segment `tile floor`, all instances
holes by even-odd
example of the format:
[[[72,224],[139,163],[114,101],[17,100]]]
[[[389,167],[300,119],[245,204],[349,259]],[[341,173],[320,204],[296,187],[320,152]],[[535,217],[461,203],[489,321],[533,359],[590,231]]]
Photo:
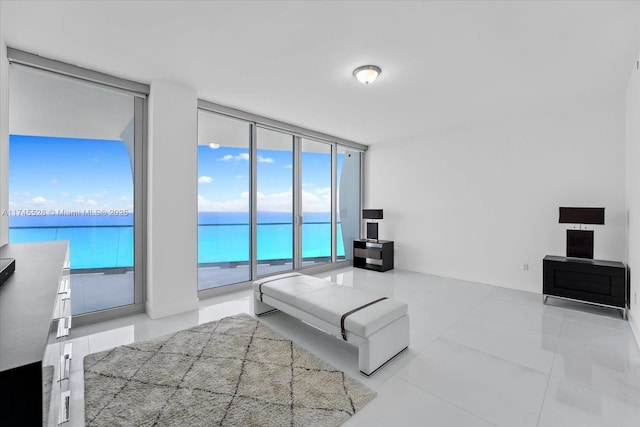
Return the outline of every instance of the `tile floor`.
[[[271,314],[260,318],[266,324],[378,392],[377,398],[347,422],[344,426],[556,426],[560,427],[607,426],[640,426],[640,352],[629,327],[616,311],[550,299],[548,305],[542,305],[541,295],[452,279],[398,270],[379,273],[349,267],[318,275],[345,285],[366,289],[408,302],[411,319],[411,344],[408,351],[370,378],[359,375],[357,367],[357,353],[355,348],[281,313]],[[84,421],[82,360],[86,354],[137,341],[148,339],[241,312],[252,313],[252,298],[249,290],[201,301],[199,310],[154,320],[143,314],[73,329],[71,426],[82,426]]]

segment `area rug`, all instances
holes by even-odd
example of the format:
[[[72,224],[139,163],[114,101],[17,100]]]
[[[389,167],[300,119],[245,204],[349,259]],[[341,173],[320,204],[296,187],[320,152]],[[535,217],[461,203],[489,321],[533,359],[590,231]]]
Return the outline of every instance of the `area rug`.
[[[85,406],[85,424],[89,426],[339,426],[375,397],[375,393],[248,315],[240,314],[148,341],[130,344],[86,356],[84,360]]]

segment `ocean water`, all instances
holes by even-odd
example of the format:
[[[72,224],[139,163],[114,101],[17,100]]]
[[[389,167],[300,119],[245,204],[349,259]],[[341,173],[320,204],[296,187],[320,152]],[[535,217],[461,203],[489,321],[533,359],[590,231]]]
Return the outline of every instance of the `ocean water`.
[[[85,269],[133,266],[133,218],[132,214],[119,216],[104,214],[78,215],[62,211],[60,215],[26,216],[10,216],[9,241],[13,243],[59,240],[70,240],[70,260],[72,269]],[[198,263],[249,262],[249,214],[240,212],[201,212],[198,216]],[[289,213],[258,212],[257,253],[258,261],[291,259],[293,255],[292,217]],[[330,257],[330,213],[311,213],[304,215],[302,251],[303,258]],[[339,225],[337,234],[338,256],[344,256],[344,248]]]

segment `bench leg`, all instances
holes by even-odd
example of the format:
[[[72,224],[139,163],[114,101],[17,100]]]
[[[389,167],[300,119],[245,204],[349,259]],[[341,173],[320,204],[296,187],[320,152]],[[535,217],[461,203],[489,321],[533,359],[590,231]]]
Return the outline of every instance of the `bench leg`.
[[[409,316],[405,315],[378,331],[369,336],[359,347],[359,369],[362,374],[369,376],[404,351],[409,345]]]
[[[261,301],[260,300],[258,294],[257,295],[254,291],[254,313],[258,316],[276,310],[275,308],[266,304]]]

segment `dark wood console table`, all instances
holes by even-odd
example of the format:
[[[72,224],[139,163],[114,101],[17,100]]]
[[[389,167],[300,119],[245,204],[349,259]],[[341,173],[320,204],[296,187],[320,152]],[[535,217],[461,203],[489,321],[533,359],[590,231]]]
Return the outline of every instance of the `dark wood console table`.
[[[353,266],[382,272],[390,270],[394,268],[394,242],[381,240],[375,241],[361,240],[353,241]]]
[[[625,265],[620,262],[571,258],[547,255],[543,260],[543,302],[545,302],[548,296],[558,297],[587,303],[621,309],[623,318],[627,320],[626,269]]]

